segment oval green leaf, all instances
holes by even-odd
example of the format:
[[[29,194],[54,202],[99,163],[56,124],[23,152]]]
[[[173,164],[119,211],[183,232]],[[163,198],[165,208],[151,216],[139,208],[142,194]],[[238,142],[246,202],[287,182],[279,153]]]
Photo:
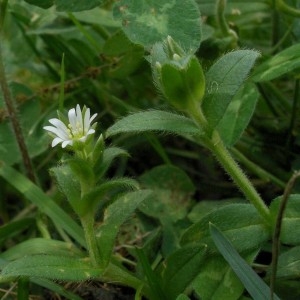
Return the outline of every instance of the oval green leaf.
[[[25,256],[19,259],[9,263],[3,267],[0,277],[0,282],[8,278],[23,276],[45,278],[56,280],[77,281],[82,281],[97,277],[102,274],[102,270],[98,268],[93,267],[87,258],[82,259],[67,257],[69,256],[47,255],[31,255],[29,256]]]
[[[168,1],[154,0],[150,1],[140,0],[123,0],[116,2],[113,12],[115,18],[121,20],[123,25],[123,29],[129,39],[135,43],[140,44],[147,48],[152,47],[155,43],[163,41],[169,35],[187,51],[195,52],[200,45],[201,37],[201,30],[200,13],[197,5],[194,0],[176,0]]]
[[[107,137],[122,133],[138,133],[150,131],[160,131],[174,134],[183,135],[196,135],[202,132],[201,131],[192,120],[180,115],[164,111],[152,110],[154,111],[148,111],[140,112],[129,115],[122,119],[118,121],[107,130],[106,135]]]
[[[144,190],[140,191],[131,192],[127,193],[116,200],[108,207],[104,213],[104,220],[96,234],[97,240],[99,246],[100,256],[102,260],[100,263],[103,268],[107,266],[110,260],[116,236],[117,236],[120,227],[132,214],[139,205],[150,196],[152,192],[148,190]]]
[[[206,84],[207,92],[202,104],[204,114],[208,120],[209,126],[213,129],[218,125],[231,101],[247,77],[256,60],[259,55],[258,51],[248,50],[237,50],[229,53],[220,58],[209,70],[206,75]]]
[[[209,223],[212,223],[216,225],[225,233],[228,238],[240,252],[258,248],[259,247],[270,238],[270,233],[268,229],[264,224],[264,222],[254,207],[250,204],[230,204],[214,210],[206,215],[196,223],[189,227],[183,235],[181,241],[182,245],[195,242],[200,242],[208,244],[212,249],[210,250],[214,251],[214,248],[212,244],[209,229]]]
[[[217,129],[220,134],[222,139],[227,147],[233,146],[238,140],[246,128],[249,123],[254,111],[259,94],[255,86],[251,84],[247,84],[242,87],[234,97],[230,103],[223,117],[219,123]]]

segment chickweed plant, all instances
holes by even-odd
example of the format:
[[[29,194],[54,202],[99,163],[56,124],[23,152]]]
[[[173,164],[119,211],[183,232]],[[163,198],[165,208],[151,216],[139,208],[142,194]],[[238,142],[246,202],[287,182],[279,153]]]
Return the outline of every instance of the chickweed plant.
[[[300,13],[298,1],[268,0],[151,0],[80,0],[0,0],[0,248],[0,299],[64,299],[235,300],[300,299],[300,189],[298,184],[300,157],[299,119]]]

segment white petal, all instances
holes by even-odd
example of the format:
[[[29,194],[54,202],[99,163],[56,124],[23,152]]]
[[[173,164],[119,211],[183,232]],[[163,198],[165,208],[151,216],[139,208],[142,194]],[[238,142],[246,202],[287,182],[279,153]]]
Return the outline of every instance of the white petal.
[[[85,127],[85,133],[86,135],[88,131],[92,122],[95,118],[97,115],[97,113],[93,115],[87,122],[88,125]]]
[[[67,140],[69,141],[64,141],[62,144],[62,148],[64,148],[68,145],[72,145],[71,146],[73,145],[73,141],[71,140]]]
[[[46,126],[42,128],[53,133],[60,138],[64,140],[68,139],[70,137],[66,136],[66,132],[61,130],[61,129],[53,127],[54,126]]]
[[[65,124],[60,120],[56,118],[52,118],[54,119],[50,119],[49,122],[53,125],[60,129],[61,129],[67,133],[68,133],[68,130]]]
[[[69,110],[68,115],[69,121],[72,128],[74,131],[76,128],[76,116],[75,109],[73,108]]]
[[[79,105],[77,103],[76,110],[77,114],[77,118],[76,118],[77,120],[76,125],[79,125],[81,129],[82,128],[83,130],[83,122],[82,113]]]
[[[64,141],[60,138],[58,137],[56,138],[52,141],[52,142],[51,146],[54,147],[58,144]]]

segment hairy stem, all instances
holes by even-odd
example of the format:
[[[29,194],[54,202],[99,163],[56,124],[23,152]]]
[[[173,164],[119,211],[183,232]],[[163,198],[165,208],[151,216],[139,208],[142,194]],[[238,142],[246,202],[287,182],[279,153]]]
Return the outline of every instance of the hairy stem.
[[[4,100],[7,110],[12,126],[15,135],[21,154],[24,166],[28,177],[31,181],[35,182],[35,177],[33,167],[24,138],[22,131],[21,126],[18,119],[17,112],[7,81],[6,76],[3,59],[1,45],[0,43],[0,85]]]
[[[270,213],[268,208],[252,184],[245,174],[241,169],[237,163],[233,158],[230,153],[225,146],[218,133],[215,131],[211,140],[208,144],[209,149],[211,150],[225,170],[228,173],[235,183],[244,194],[248,200],[252,203],[264,220],[269,224],[270,218]]]
[[[204,137],[201,138],[203,142],[212,152],[216,157],[219,162],[235,183],[243,193],[246,197],[254,206],[265,221],[269,224],[270,222],[270,213],[268,208],[250,181],[234,159],[228,150],[225,146],[218,132],[215,129],[211,135],[209,125],[200,107],[196,107],[188,112],[197,124],[201,127],[204,132]]]
[[[282,188],[284,188],[286,184],[286,183],[271,173],[262,168],[258,165],[251,161],[245,156],[237,149],[233,147],[233,148],[230,149],[230,151],[237,160],[242,164],[246,166],[248,170],[249,170],[258,176],[262,179],[268,182],[270,181]]]

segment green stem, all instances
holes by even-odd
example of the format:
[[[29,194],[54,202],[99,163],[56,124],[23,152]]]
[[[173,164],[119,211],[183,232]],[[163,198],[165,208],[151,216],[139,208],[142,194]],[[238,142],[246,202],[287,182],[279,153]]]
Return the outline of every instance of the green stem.
[[[258,165],[254,163],[241,153],[238,149],[234,148],[231,148],[230,151],[237,160],[245,166],[246,166],[248,170],[249,170],[264,180],[273,182],[273,183],[282,188],[284,188],[286,184],[286,183],[277,177],[262,168]]]
[[[96,267],[99,266],[100,260],[100,253],[98,247],[94,229],[94,219],[92,215],[88,214],[87,215],[81,218],[81,221],[85,235],[85,236],[87,247],[92,264]]]
[[[268,208],[254,187],[250,181],[233,158],[230,153],[225,146],[218,132],[215,129],[211,135],[210,132],[209,127],[205,117],[202,112],[201,108],[196,107],[188,112],[204,131],[205,135],[202,140],[205,144],[212,152],[216,157],[219,162],[244,194],[248,200],[252,203],[264,220],[266,220],[269,224],[270,220],[270,213]]]
[[[211,140],[207,143],[209,148],[214,154],[227,173],[228,173],[236,184],[244,194],[249,201],[253,204],[264,220],[268,222],[270,221],[270,213],[268,208],[250,181],[226,148],[217,131],[215,131]]]

